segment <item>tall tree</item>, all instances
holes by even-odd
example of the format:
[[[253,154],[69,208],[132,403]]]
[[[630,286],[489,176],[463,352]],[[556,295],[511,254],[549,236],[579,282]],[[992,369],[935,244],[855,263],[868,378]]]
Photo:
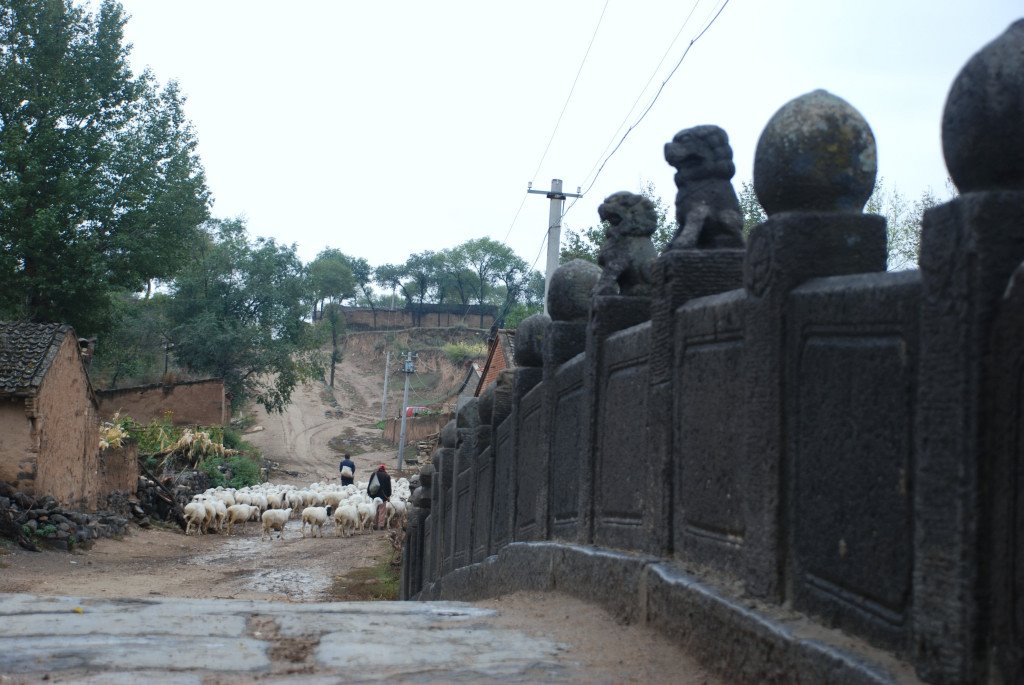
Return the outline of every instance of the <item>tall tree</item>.
[[[366,259],[361,257],[357,258],[350,258],[349,264],[352,272],[355,283],[362,295],[365,302],[371,308],[374,328],[377,324],[377,310],[374,293],[371,285],[374,279],[373,270]]]
[[[281,246],[272,239],[257,238],[251,241],[241,220],[221,221],[209,221],[202,242],[172,284],[168,314],[174,327],[170,331],[177,361],[188,369],[223,377],[236,407],[243,405],[246,399],[254,399],[270,411],[281,411],[290,400],[291,392],[298,383],[316,375],[322,368],[316,353],[317,339],[305,321],[307,283],[294,246]]]
[[[343,326],[342,315],[340,311],[340,301],[355,296],[356,282],[350,267],[351,259],[336,249],[328,248],[319,253],[315,259],[307,266],[307,278],[314,296],[313,319],[317,320],[317,303],[319,303],[321,320],[326,320],[330,331],[332,345],[329,366],[329,386],[334,388],[335,368],[340,358],[338,343],[339,334]],[[325,301],[328,305],[325,318]]]
[[[142,290],[150,279],[171,277],[199,235],[198,226],[207,217],[209,198],[192,128],[182,112],[184,99],[173,82],[161,91],[149,73],[134,78],[127,64],[128,47],[123,41],[124,13],[119,3],[107,0],[91,15],[69,0],[12,0],[0,5],[0,244],[0,316],[70,322],[81,334],[101,331],[111,323],[113,294],[119,289]]]
[[[319,253],[314,260],[307,265],[308,282],[311,290],[313,305],[313,320],[319,318],[317,311],[318,306],[321,313],[325,302],[338,302],[355,296],[356,290],[356,283],[350,264],[350,258],[334,248],[327,248]]]

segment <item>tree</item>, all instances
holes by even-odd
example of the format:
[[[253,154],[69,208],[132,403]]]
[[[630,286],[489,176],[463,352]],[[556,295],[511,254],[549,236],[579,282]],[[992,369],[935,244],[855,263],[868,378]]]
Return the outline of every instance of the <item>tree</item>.
[[[320,252],[314,260],[307,265],[307,274],[313,302],[313,319],[317,320],[317,306],[322,314],[324,302],[336,302],[356,296],[356,282],[350,266],[350,258],[336,249],[327,248]]]
[[[356,282],[350,267],[351,259],[336,249],[328,248],[319,253],[315,259],[307,266],[307,279],[314,294],[313,313],[313,321],[317,319],[317,302],[320,307],[320,319],[324,319],[324,303],[328,302],[328,313],[326,319],[329,326],[332,344],[329,368],[329,386],[334,388],[335,367],[340,358],[338,343],[338,336],[343,323],[339,305],[340,301],[355,296]]]
[[[168,312],[172,327],[170,334],[176,359],[188,369],[223,377],[235,407],[241,406],[246,399],[254,399],[270,411],[281,411],[290,400],[291,392],[298,383],[316,376],[322,365],[316,355],[317,339],[304,317],[306,311],[305,298],[308,286],[294,246],[280,246],[272,239],[258,238],[250,241],[242,220],[213,220],[206,224],[202,242],[172,284]]]
[[[82,334],[103,331],[112,322],[114,293],[120,290],[139,291],[152,279],[171,277],[199,235],[198,227],[208,215],[209,198],[192,128],[183,114],[184,99],[173,82],[161,90],[148,72],[134,78],[127,64],[128,47],[123,42],[124,15],[119,3],[105,0],[93,16],[66,0],[11,0],[0,9],[0,167],[0,316],[69,322]]]
[[[376,328],[377,318],[377,309],[373,290],[370,286],[373,281],[373,270],[365,258],[349,258],[349,264],[356,284],[363,296],[363,299],[371,309],[373,318],[373,324]]]
[[[479,292],[479,278],[477,274],[469,265],[468,256],[462,246],[443,250],[441,254],[448,280],[449,287],[462,305],[469,305],[474,293]]]
[[[111,329],[97,340],[94,358],[90,370],[90,377],[94,385],[101,387],[114,388],[124,381],[131,383],[154,383],[168,370],[169,338],[170,324],[167,317],[168,298],[166,294],[159,293],[149,298],[141,298],[131,293],[121,292],[113,296],[112,323]]]
[[[499,325],[508,328],[516,328],[522,320],[529,316],[543,311],[545,288],[545,277],[538,271],[532,270],[521,293],[522,299],[509,307],[503,321]]]
[[[767,215],[760,204],[753,186],[752,182],[744,181],[741,185],[741,190],[738,196],[741,211],[743,218],[743,224],[742,231],[744,239],[748,238],[751,231],[755,226],[763,222],[767,219]]]
[[[374,271],[374,278],[377,283],[383,287],[388,288],[394,293],[396,290],[401,289],[406,301],[407,306],[411,306],[413,297],[412,293],[402,281],[407,276],[404,265],[385,264],[377,267]]]
[[[893,271],[917,267],[920,244],[921,229],[924,212],[943,201],[929,189],[924,190],[919,198],[911,203],[894,187],[889,187],[883,176],[879,177],[865,207],[865,213],[880,214],[886,218],[887,230],[888,252],[887,258],[888,270]],[[948,199],[956,195],[956,190],[951,181],[947,180]]]

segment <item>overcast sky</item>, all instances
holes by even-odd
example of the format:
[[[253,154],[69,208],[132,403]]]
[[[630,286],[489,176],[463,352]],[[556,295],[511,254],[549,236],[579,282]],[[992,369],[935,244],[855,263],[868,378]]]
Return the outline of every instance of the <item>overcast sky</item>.
[[[911,198],[928,188],[942,192],[946,176],[938,130],[948,86],[967,59],[1024,13],[1021,0],[731,0],[709,30],[694,45],[649,112],[594,181],[596,167],[648,104],[690,43],[722,5],[720,0],[575,0],[352,2],[348,0],[121,0],[131,18],[125,30],[136,70],[148,66],[162,83],[175,78],[188,98],[186,111],[195,126],[217,217],[246,216],[250,233],[296,244],[304,262],[328,245],[376,264],[403,262],[411,253],[446,248],[483,235],[505,241],[530,264],[542,250],[548,219],[548,199],[526,194],[527,184],[546,189],[553,177],[563,179],[567,191],[594,186],[565,216],[564,225],[577,229],[597,223],[596,206],[610,193],[652,182],[670,205],[676,190],[661,148],[680,129],[707,123],[722,125],[731,137],[737,169],[734,185],[751,178],[755,145],[765,122],[789,99],[821,87],[849,101],[867,118],[877,138],[880,175]],[[593,43],[553,140],[552,133],[592,38]]]

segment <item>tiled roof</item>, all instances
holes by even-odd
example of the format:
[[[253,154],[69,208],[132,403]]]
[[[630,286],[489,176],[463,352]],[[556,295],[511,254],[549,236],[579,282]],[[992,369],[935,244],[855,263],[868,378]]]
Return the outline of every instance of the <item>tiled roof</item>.
[[[0,322],[0,395],[18,395],[33,394],[39,386],[57,353],[67,333],[72,328],[66,324],[44,324],[25,322]]]

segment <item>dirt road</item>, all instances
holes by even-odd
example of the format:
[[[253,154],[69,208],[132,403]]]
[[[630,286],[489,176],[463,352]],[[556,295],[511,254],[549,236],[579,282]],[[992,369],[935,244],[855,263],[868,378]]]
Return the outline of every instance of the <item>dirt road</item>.
[[[262,539],[257,523],[245,524],[232,538],[224,535],[184,536],[178,528],[136,529],[122,540],[100,540],[90,549],[70,553],[57,551],[27,552],[15,546],[0,546],[0,592],[114,598],[180,597],[187,598],[261,599],[291,602],[307,602],[372,599],[381,582],[375,572],[392,557],[393,549],[384,532],[371,532],[337,539],[330,528],[324,538],[301,538],[298,521],[290,521],[282,539]],[[300,485],[337,478],[338,455],[328,447],[328,441],[341,435],[346,443],[367,451],[353,454],[359,476],[367,477],[374,464],[394,459],[394,450],[380,443],[380,431],[372,427],[380,412],[380,384],[357,366],[357,359],[341,363],[333,396],[319,383],[297,388],[291,405],[282,415],[256,411],[258,430],[244,436],[280,465],[272,474],[272,481]],[[596,682],[619,683],[671,682],[714,685],[723,682],[710,675],[673,643],[642,626],[621,626],[600,609],[564,595],[517,594],[477,604],[498,610],[501,624],[565,644],[565,658],[594,667]]]

